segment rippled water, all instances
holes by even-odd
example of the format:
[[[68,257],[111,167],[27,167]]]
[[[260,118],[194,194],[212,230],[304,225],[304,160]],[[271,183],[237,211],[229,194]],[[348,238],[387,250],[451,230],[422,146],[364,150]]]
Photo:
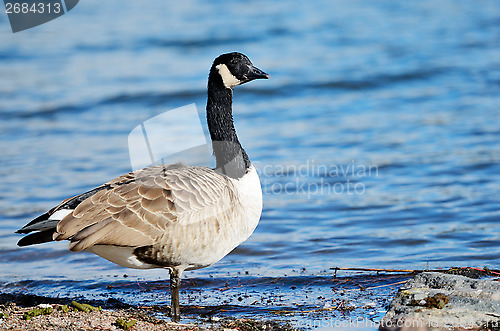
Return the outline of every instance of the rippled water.
[[[19,249],[14,231],[64,198],[77,194],[130,170],[126,136],[140,122],[176,107],[193,103],[204,109],[206,80],[212,59],[222,52],[241,51],[272,76],[270,80],[254,82],[235,90],[235,120],[241,142],[259,169],[264,193],[264,211],[255,235],[219,263],[206,269],[186,273],[187,278],[215,289],[234,277],[263,294],[267,289],[257,280],[275,276],[285,280],[284,292],[294,283],[331,279],[331,267],[434,268],[457,266],[485,266],[500,269],[500,4],[494,0],[477,3],[464,1],[372,2],[367,1],[265,2],[219,1],[210,3],[194,0],[174,4],[157,1],[149,4],[86,0],[58,20],[24,32],[11,34],[6,15],[0,15],[0,238],[0,281],[5,291],[57,295],[107,296],[106,285],[130,284],[132,290],[112,292],[113,297],[135,303],[149,298],[162,304],[169,301],[162,288],[131,296],[136,282],[143,287],[167,277],[165,270],[141,271],[123,269],[93,255],[68,253],[63,242]],[[332,298],[312,296],[303,301],[312,306],[320,306]],[[294,306],[290,297],[282,305]],[[181,304],[190,303],[184,295]]]

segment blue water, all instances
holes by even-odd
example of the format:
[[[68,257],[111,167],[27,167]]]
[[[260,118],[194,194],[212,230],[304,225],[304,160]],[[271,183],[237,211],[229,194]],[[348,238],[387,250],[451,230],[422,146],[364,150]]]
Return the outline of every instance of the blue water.
[[[285,278],[284,292],[295,282],[307,284],[332,278],[331,267],[414,268],[445,268],[453,266],[500,267],[500,3],[496,1],[274,1],[233,1],[135,2],[85,0],[63,17],[28,31],[12,34],[5,14],[0,14],[0,278],[5,292],[27,291],[35,294],[101,297],[111,296],[134,303],[150,300],[168,304],[168,292],[161,288],[143,292],[107,291],[107,285],[128,284],[137,290],[167,277],[165,270],[140,271],[124,269],[88,253],[67,253],[65,242],[18,249],[15,230],[64,199],[94,187],[131,169],[126,140],[130,131],[142,121],[171,109],[193,103],[204,110],[208,70],[215,56],[232,50],[246,53],[255,65],[272,75],[269,81],[256,81],[235,89],[235,121],[240,140],[259,170],[264,193],[264,209],[259,226],[251,238],[215,266],[185,274],[213,291],[234,278],[261,294],[269,290],[254,279]],[[312,295],[300,300],[313,308],[335,299],[329,285],[322,285],[324,300]],[[376,304],[375,315],[383,314],[384,304]],[[293,294],[281,306],[293,307]],[[216,296],[204,303],[217,305]],[[189,304],[184,292],[181,304]]]

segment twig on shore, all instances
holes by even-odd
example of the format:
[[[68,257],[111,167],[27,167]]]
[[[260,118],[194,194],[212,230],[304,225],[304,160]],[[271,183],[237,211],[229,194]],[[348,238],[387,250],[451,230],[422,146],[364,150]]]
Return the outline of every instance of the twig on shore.
[[[487,275],[500,275],[500,270],[493,270],[486,267],[482,269],[473,267],[459,267],[447,269],[396,269],[372,268],[356,268],[332,267],[331,270],[335,270],[334,276],[336,277],[337,271],[372,271],[381,272],[404,273],[413,273],[411,274],[426,272],[432,272],[451,273],[454,271],[463,271],[472,270],[483,273]]]
[[[343,290],[347,292],[351,291],[355,291],[364,290],[362,291],[371,290],[377,288],[387,287],[391,287],[391,286],[403,284],[407,282],[407,280],[403,280],[405,281],[400,281],[393,283],[381,285],[363,288],[349,289]]]

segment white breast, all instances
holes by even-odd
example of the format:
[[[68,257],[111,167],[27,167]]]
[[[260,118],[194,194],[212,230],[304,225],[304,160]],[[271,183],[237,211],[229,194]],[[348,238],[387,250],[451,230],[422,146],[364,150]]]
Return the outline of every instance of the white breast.
[[[244,238],[240,243],[246,240],[253,232],[257,225],[261,215],[263,202],[262,201],[262,193],[261,184],[256,170],[252,165],[247,174],[240,179],[235,181],[235,185],[239,193],[241,204],[245,211],[244,221],[248,228],[248,233],[242,234]]]
[[[179,228],[170,236],[166,236],[165,247],[173,247],[167,251],[175,252],[171,259],[179,262],[188,270],[205,267],[217,262],[250,237],[258,224],[262,210],[262,192],[258,175],[253,165],[247,174],[240,179],[233,179],[234,192],[233,199],[226,202],[224,207],[215,218],[209,217],[196,223],[187,222],[185,227]],[[181,218],[180,223],[184,223]]]

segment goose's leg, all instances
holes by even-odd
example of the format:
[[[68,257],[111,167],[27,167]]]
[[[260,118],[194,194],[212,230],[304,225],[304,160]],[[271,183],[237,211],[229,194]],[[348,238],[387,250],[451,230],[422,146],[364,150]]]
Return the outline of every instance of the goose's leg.
[[[173,267],[170,272],[170,279],[171,301],[171,317],[173,322],[180,322],[180,313],[179,296],[179,292],[181,280],[181,273]]]

